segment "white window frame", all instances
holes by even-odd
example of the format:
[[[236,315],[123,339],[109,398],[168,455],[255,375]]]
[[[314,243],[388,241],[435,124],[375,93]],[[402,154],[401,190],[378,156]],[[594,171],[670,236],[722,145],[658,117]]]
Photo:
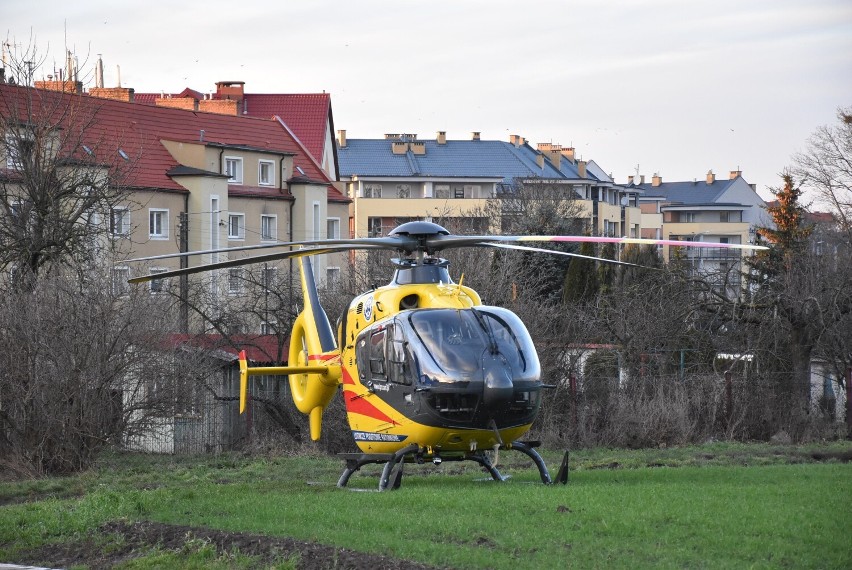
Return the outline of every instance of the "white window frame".
[[[260,235],[261,242],[271,242],[278,241],[277,234],[278,236],[277,218],[278,216],[274,214],[261,214],[260,227],[261,228]],[[271,228],[266,227],[271,223]],[[268,224],[265,220],[271,220]]]
[[[152,279],[149,283],[150,290],[151,294],[160,294],[165,292],[167,287],[167,281],[164,279]],[[168,268],[155,267],[149,269],[149,275],[153,275],[166,272]]]
[[[321,216],[321,206],[318,201],[313,202],[312,213],[313,237],[314,240],[322,239]]]
[[[149,208],[149,212],[148,216],[149,222],[149,238],[153,240],[164,240],[169,238],[169,210],[160,208]],[[160,218],[159,223],[159,229],[154,222],[155,218]]]
[[[276,267],[264,267],[261,271],[261,284],[262,288],[266,291],[272,291],[277,281],[278,276],[278,272]]]
[[[330,289],[336,289],[340,287],[341,281],[341,268],[336,266],[326,267],[326,287]]]
[[[277,325],[277,321],[273,320],[268,321],[261,321],[260,326],[260,335],[272,335],[276,334]]]
[[[223,171],[228,177],[228,184],[243,184],[243,160],[241,157],[231,156],[223,156]],[[234,167],[232,172],[228,165],[233,164]]]
[[[130,210],[126,207],[117,207],[110,210],[110,232],[113,237],[127,237],[130,233]],[[116,215],[119,214],[120,227],[116,222],[117,220]]]
[[[21,170],[23,165],[20,151],[22,150],[18,145],[25,141],[34,146],[32,139],[28,134],[14,133],[9,132],[6,136],[6,168],[12,170]],[[31,153],[35,148],[29,148]]]
[[[258,186],[275,186],[275,162],[271,160],[258,160]],[[264,180],[263,174],[264,166],[267,166],[268,174],[267,180]]]
[[[235,213],[233,212],[228,214],[228,239],[232,241],[241,241],[245,239],[245,213]],[[233,233],[234,225],[235,220],[236,222],[236,233]]]
[[[363,194],[364,198],[381,198],[383,189],[381,184],[376,184],[372,183],[370,184],[365,184],[364,187]]]
[[[236,268],[229,268],[228,273],[228,293],[231,295],[238,295],[243,292],[244,272],[244,268],[238,267]]]
[[[112,277],[111,286],[112,294],[116,296],[123,297],[129,295],[129,287],[128,280],[130,276],[130,268],[126,266],[116,266],[112,268]]]
[[[327,218],[327,239],[340,239],[340,227],[341,221],[339,217],[334,217],[332,218]]]

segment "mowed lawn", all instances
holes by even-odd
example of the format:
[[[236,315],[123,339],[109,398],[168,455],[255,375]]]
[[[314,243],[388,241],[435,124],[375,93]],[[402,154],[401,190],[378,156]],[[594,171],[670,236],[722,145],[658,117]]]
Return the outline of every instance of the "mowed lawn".
[[[569,485],[542,486],[534,469],[519,456],[502,453],[500,467],[512,478],[502,483],[487,481],[478,469],[457,464],[407,466],[401,490],[376,493],[378,470],[372,467],[354,475],[347,490],[334,487],[343,464],[335,458],[309,456],[256,459],[226,456],[191,459],[126,455],[109,456],[96,470],[76,477],[0,484],[0,562],[11,562],[28,550],[46,543],[81,540],[110,520],[142,520],[289,537],[397,557],[443,567],[504,569],[581,567],[724,568],[852,568],[852,444],[800,448],[731,444],[637,452],[606,450],[573,452]],[[545,454],[555,472],[558,454]]]

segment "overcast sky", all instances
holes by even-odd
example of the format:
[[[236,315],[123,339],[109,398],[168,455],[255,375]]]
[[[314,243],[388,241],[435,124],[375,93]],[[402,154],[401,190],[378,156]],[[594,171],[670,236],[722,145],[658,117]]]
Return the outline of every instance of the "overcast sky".
[[[292,0],[117,3],[103,0],[3,0],[0,22],[9,41],[25,47],[32,43],[46,59],[43,76],[63,66],[63,45],[75,51],[84,70],[92,70],[98,53],[104,58],[106,87],[117,85],[119,65],[121,84],[141,92],[177,92],[188,86],[206,93],[220,80],[245,81],[247,93],[330,92],[336,129],[346,129],[349,138],[377,138],[389,132],[415,133],[424,140],[444,129],[450,139],[467,139],[472,131],[480,131],[484,139],[508,140],[510,133],[525,136],[530,143],[549,142],[573,147],[583,159],[593,159],[620,183],[632,174],[661,175],[664,181],[703,179],[709,169],[723,177],[736,168],[767,197],[766,187],[779,185],[778,175],[818,126],[835,122],[837,107],[852,105],[852,2],[848,0],[576,0],[569,1],[437,0],[422,2],[374,0]]]

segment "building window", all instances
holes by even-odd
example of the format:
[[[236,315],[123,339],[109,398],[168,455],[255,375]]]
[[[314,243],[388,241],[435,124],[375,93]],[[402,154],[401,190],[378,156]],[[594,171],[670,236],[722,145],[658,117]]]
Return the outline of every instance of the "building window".
[[[118,296],[123,296],[129,294],[129,286],[128,281],[130,272],[128,267],[114,267],[112,270],[112,282],[111,290],[113,295]]]
[[[224,157],[224,172],[227,174],[229,183],[238,184],[242,184],[243,181],[242,158],[234,157]]]
[[[465,194],[464,187],[455,187],[454,190],[454,198],[457,199],[461,199],[465,198]]]
[[[21,170],[25,160],[31,156],[34,148],[34,140],[25,135],[10,133],[6,137],[6,165],[8,169]]]
[[[258,168],[258,185],[271,186],[275,184],[274,169],[274,161],[260,160]]]
[[[681,223],[692,223],[696,222],[696,213],[694,212],[682,212],[681,215]]]
[[[277,272],[276,268],[271,268],[267,267],[262,270],[262,286],[265,290],[270,291],[275,289],[277,276]]]
[[[313,207],[312,225],[313,227],[313,239],[317,240],[321,239],[321,211],[319,202],[314,202]]]
[[[228,290],[229,294],[238,294],[242,292],[243,276],[243,268],[230,268],[228,276]]]
[[[150,289],[151,293],[160,293],[166,291],[166,279],[154,279],[149,282],[150,284]],[[152,275],[160,274],[165,272],[168,270],[164,268],[153,268],[148,272]]]
[[[152,239],[168,239],[168,210],[160,209],[149,209],[149,237]]]
[[[364,198],[382,198],[382,186],[379,184],[366,184],[364,187]]]
[[[340,239],[340,218],[327,218],[327,239]]]
[[[434,187],[434,194],[435,198],[444,199],[449,199],[450,195],[450,186],[447,184],[436,184]]]
[[[228,238],[231,240],[243,240],[245,237],[245,214],[229,214],[228,233]]]
[[[382,236],[382,219],[379,217],[369,217],[368,220],[368,237],[378,237]]]
[[[277,321],[262,321],[260,327],[260,334],[265,335],[273,335],[277,333]]]
[[[277,216],[273,215],[261,215],[261,241],[277,241]]]
[[[397,197],[404,199],[410,198],[410,185],[406,184],[398,184],[396,188],[397,188]]]
[[[130,232],[130,211],[126,208],[113,208],[111,211],[110,226],[110,231],[113,236],[127,236]]]
[[[340,267],[328,267],[326,270],[326,287],[329,289],[339,289],[340,285]]]
[[[728,223],[729,221],[729,212],[727,211],[721,211],[719,212],[720,218],[720,222],[723,223]]]

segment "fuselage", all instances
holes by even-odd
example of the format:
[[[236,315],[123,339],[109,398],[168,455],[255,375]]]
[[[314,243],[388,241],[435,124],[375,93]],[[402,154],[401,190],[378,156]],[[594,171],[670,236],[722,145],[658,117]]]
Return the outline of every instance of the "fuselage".
[[[540,407],[540,365],[529,334],[520,319],[507,309],[482,305],[479,295],[470,287],[450,282],[445,265],[430,266],[419,264],[401,268],[392,283],[361,295],[352,301],[338,328],[338,344],[341,355],[343,396],[353,437],[361,450],[370,453],[390,453],[414,443],[430,452],[477,450],[515,441],[528,431]]]

